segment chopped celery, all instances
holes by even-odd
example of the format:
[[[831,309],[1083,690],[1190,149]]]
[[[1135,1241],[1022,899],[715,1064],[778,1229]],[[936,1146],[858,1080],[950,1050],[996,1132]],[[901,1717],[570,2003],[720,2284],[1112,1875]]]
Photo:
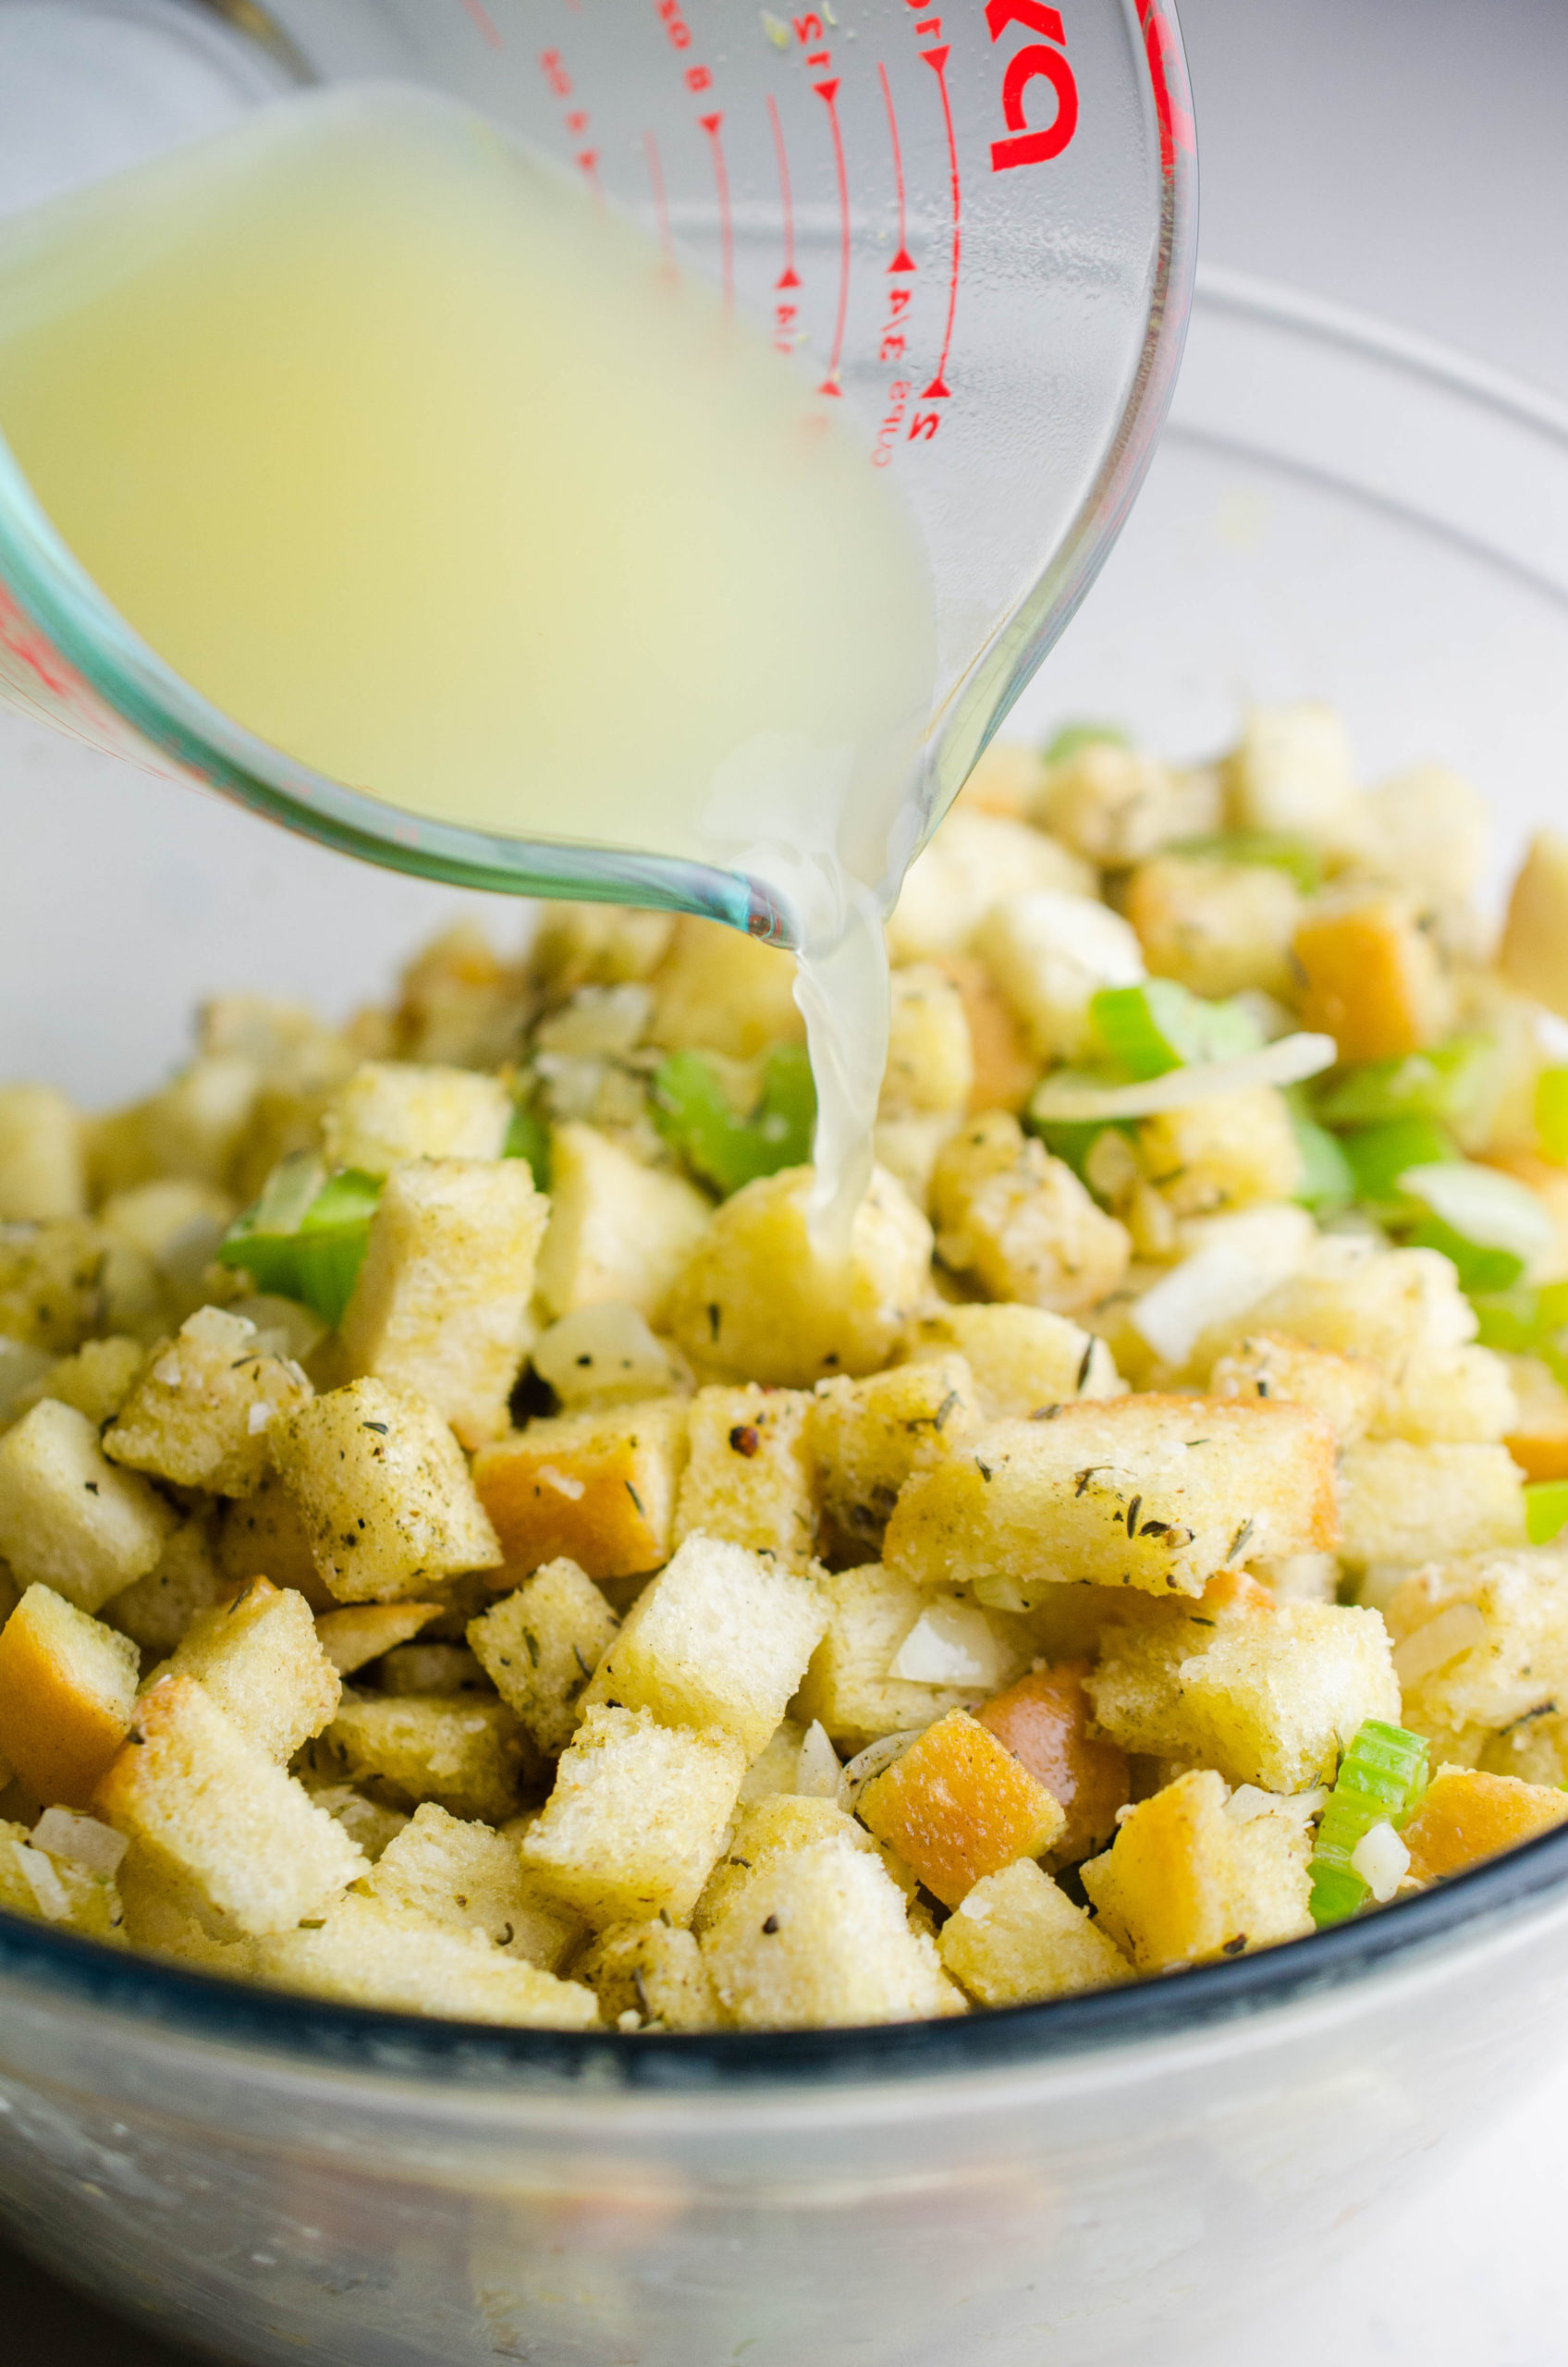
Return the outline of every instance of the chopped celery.
[[[1401,1194],[1426,1211],[1409,1236],[1414,1245],[1436,1248],[1452,1258],[1465,1290],[1505,1291],[1521,1279],[1528,1266],[1552,1248],[1553,1237],[1550,1216],[1538,1197],[1514,1178],[1483,1165],[1457,1160],[1407,1167],[1399,1177]]]
[[[1427,1745],[1425,1737],[1378,1719],[1363,1723],[1341,1760],[1337,1779],[1319,1822],[1309,1870],[1312,1881],[1310,1909],[1319,1928],[1353,1916],[1369,1896],[1368,1886],[1350,1862],[1353,1852],[1372,1826],[1386,1821],[1398,1829],[1418,1804],[1427,1782]]]
[[[515,1106],[503,1147],[502,1157],[522,1159],[530,1165],[535,1185],[541,1191],[548,1191],[551,1172],[551,1147],[548,1124],[533,1110],[521,1104]]]
[[[1292,1107],[1291,1118],[1302,1160],[1302,1181],[1294,1196],[1298,1202],[1312,1209],[1336,1209],[1349,1205],[1357,1196],[1354,1174],[1337,1137]]]
[[[1042,751],[1044,761],[1049,765],[1064,763],[1090,745],[1104,743],[1124,748],[1131,746],[1130,736],[1122,728],[1108,723],[1081,720],[1061,726]]]
[[[370,1220],[382,1188],[382,1179],[350,1169],[321,1183],[319,1162],[307,1167],[286,1159],[270,1179],[255,1205],[236,1220],[216,1253],[219,1262],[249,1272],[258,1291],[300,1301],[331,1327],[337,1327],[351,1295],[368,1244]],[[303,1180],[308,1174],[316,1187],[304,1201]]]
[[[693,1171],[727,1196],[759,1177],[810,1161],[816,1098],[807,1054],[802,1047],[778,1044],[765,1055],[761,1094],[750,1116],[741,1116],[733,1110],[717,1071],[701,1055],[687,1050],[669,1055],[655,1072],[653,1082],[654,1114],[662,1133]]]
[[[1307,840],[1292,835],[1255,828],[1239,828],[1195,836],[1173,842],[1167,852],[1179,855],[1220,861],[1237,865],[1278,868],[1287,873],[1305,895],[1314,892],[1322,882],[1322,863],[1317,851]]]
[[[1354,1180],[1354,1197],[1376,1206],[1395,1203],[1403,1197],[1399,1180],[1408,1169],[1456,1161],[1460,1155],[1452,1136],[1437,1121],[1422,1116],[1410,1116],[1345,1131],[1339,1141]]]
[[[1331,1128],[1378,1124],[1400,1118],[1423,1117],[1447,1122],[1463,1122],[1482,1098],[1495,1053],[1492,1038],[1464,1036],[1427,1051],[1366,1063],[1341,1071],[1318,1091],[1314,1115]]]
[[[1524,1490],[1527,1540],[1534,1545],[1544,1545],[1554,1540],[1568,1521],[1568,1481],[1551,1480],[1525,1484]]]
[[[1145,1081],[1193,1063],[1230,1058],[1259,1049],[1265,1039],[1253,1014],[1239,1003],[1204,1000],[1172,979],[1151,978],[1137,986],[1103,989],[1091,997],[1091,1020],[1110,1058],[1134,1081]]]
[[[1548,1159],[1568,1162],[1568,1067],[1556,1066],[1544,1069],[1537,1077],[1535,1100],[1535,1121],[1541,1152]]]
[[[1533,1288],[1523,1285],[1491,1294],[1474,1290],[1471,1294],[1478,1320],[1477,1343],[1486,1347],[1518,1354],[1535,1354],[1550,1360],[1562,1358],[1555,1336],[1568,1327],[1568,1282]]]
[[[1086,1164],[1096,1143],[1106,1131],[1118,1131],[1130,1138],[1135,1134],[1135,1122],[1124,1120],[1110,1127],[1103,1119],[1079,1122],[1037,1121],[1025,1111],[1023,1121],[1024,1130],[1037,1136],[1050,1155],[1062,1160],[1084,1182],[1087,1183]]]

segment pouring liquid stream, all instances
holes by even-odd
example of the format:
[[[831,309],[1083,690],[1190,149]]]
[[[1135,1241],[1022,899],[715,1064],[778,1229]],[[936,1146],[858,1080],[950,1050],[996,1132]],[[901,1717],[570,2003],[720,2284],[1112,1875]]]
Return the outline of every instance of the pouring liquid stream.
[[[673,276],[652,242],[466,109],[391,84],[309,96],[266,109],[230,133],[12,220],[0,230],[0,429],[56,534],[142,642],[216,708],[289,755],[405,812],[540,841],[621,849],[730,870],[764,886],[790,924],[818,1098],[814,1233],[841,1250],[865,1181],[888,1028],[883,915],[923,830],[918,764],[935,675],[933,600],[921,541],[888,484],[809,384],[702,285]]]

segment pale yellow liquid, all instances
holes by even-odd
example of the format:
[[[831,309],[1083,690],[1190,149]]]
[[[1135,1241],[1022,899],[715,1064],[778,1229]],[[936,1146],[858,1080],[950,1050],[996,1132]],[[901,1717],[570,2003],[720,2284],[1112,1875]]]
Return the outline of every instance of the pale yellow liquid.
[[[887,1027],[879,917],[917,835],[909,789],[934,677],[932,599],[917,537],[887,484],[792,368],[609,212],[457,105],[393,87],[314,96],[264,112],[233,133],[9,225],[0,238],[0,428],[62,539],[137,633],[208,701],[294,758],[410,812],[508,835],[634,850],[738,870],[776,890],[807,957],[803,991],[820,1094],[818,1171],[851,1205],[864,1175]]]

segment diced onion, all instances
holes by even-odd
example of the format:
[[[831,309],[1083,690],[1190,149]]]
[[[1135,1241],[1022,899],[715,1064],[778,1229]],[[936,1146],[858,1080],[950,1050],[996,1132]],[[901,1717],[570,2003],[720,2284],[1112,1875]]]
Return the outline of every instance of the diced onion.
[[[125,1836],[90,1816],[57,1807],[46,1809],[32,1831],[31,1845],[35,1850],[82,1865],[95,1872],[112,1876],[117,1870],[129,1846]]]
[[[1339,1054],[1332,1037],[1301,1031],[1231,1060],[1189,1065],[1147,1081],[1110,1086],[1068,1072],[1047,1077],[1031,1100],[1031,1115],[1041,1121],[1077,1122],[1142,1117],[1182,1108],[1216,1096],[1244,1092],[1265,1085],[1282,1086],[1301,1082],[1334,1065]]]
[[[1292,1206],[1247,1210],[1217,1225],[1204,1245],[1163,1276],[1136,1300],[1129,1312],[1132,1324],[1165,1363],[1175,1366],[1184,1365],[1202,1333],[1211,1326],[1236,1320],[1301,1267],[1317,1239],[1309,1212]]]
[[[1451,1603],[1396,1646],[1392,1654],[1395,1672],[1403,1691],[1412,1689],[1436,1671],[1486,1640],[1487,1625],[1480,1610],[1472,1602]]]
[[[837,1799],[842,1768],[828,1735],[819,1721],[814,1721],[802,1739],[798,1758],[794,1790],[797,1796]]]
[[[1409,1849],[1390,1822],[1383,1821],[1371,1825],[1350,1854],[1349,1864],[1365,1883],[1379,1906],[1393,1898],[1410,1865]]]
[[[885,1772],[921,1736],[924,1727],[900,1731],[878,1738],[850,1760],[843,1769],[836,1796],[839,1807],[846,1813],[854,1814],[861,1794],[875,1778]]]
[[[989,1687],[998,1684],[1007,1665],[1005,1655],[982,1609],[950,1600],[928,1604],[904,1639],[888,1669],[889,1675],[900,1680],[949,1686],[973,1685]]]
[[[49,1858],[40,1850],[24,1845],[18,1845],[16,1856],[32,1895],[41,1917],[49,1921],[62,1920],[69,1915],[69,1899],[58,1874]]]

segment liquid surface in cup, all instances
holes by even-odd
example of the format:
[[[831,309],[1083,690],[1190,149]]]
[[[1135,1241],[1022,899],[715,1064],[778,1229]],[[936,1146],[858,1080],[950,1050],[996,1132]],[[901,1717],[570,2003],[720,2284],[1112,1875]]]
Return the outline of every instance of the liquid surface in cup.
[[[800,374],[640,234],[470,112],[391,85],[308,97],[263,111],[231,133],[10,222],[0,235],[0,428],[60,537],[137,634],[214,705],[296,759],[407,811],[514,837],[628,849],[736,870],[768,886],[794,924],[819,1098],[819,1197],[846,1221],[864,1175],[887,1033],[881,914],[922,828],[912,784],[935,675],[932,597],[919,539],[888,484]]]

